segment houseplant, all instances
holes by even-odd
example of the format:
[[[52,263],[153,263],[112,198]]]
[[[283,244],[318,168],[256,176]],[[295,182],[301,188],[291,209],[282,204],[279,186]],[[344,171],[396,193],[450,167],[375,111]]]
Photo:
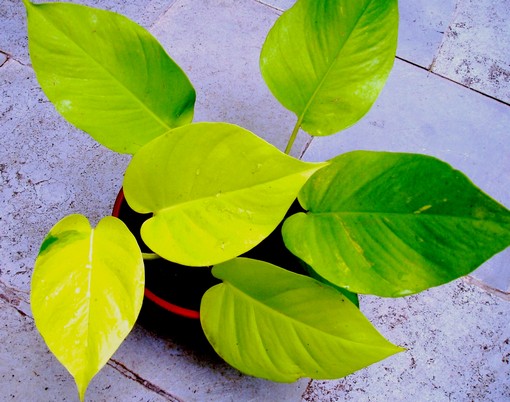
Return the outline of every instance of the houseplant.
[[[51,101],[66,118],[112,150],[134,154],[123,181],[127,201],[136,212],[154,214],[143,226],[141,236],[153,252],[142,254],[132,234],[118,219],[106,217],[92,230],[85,217],[72,215],[57,223],[42,244],[33,275],[31,301],[36,324],[50,348],[75,378],[81,400],[91,378],[104,364],[133,326],[143,298],[144,275],[143,259],[163,258],[192,267],[213,266],[213,274],[223,282],[207,291],[201,303],[201,322],[208,339],[221,357],[243,372],[277,381],[292,381],[300,377],[338,378],[401,350],[382,338],[347,297],[347,291],[393,297],[409,295],[465,275],[510,243],[510,212],[474,187],[463,175],[442,162],[428,156],[379,152],[350,152],[325,163],[307,163],[291,158],[242,128],[225,123],[191,123],[195,93],[186,76],[147,32],[119,15],[80,6],[60,4],[34,5],[25,0],[28,16],[30,52],[38,80]],[[366,113],[382,88],[393,63],[397,30],[397,8],[394,0],[349,2],[299,0],[273,27],[261,52],[261,71],[269,87],[280,102],[298,116],[285,153],[289,152],[300,127],[313,135],[330,135],[356,122]],[[282,224],[285,243],[315,279],[251,259],[235,258],[260,243],[280,222],[297,196],[306,213],[295,213]]]

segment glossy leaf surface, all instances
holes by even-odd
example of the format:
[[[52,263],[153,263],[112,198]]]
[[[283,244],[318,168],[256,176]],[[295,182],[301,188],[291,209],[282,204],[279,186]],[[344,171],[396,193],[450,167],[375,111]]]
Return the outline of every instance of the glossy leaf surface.
[[[314,269],[316,273],[335,284],[355,292],[394,297],[415,293],[433,286],[441,285],[471,272],[489,258],[510,245],[510,211],[479,190],[460,172],[432,157],[414,154],[356,151],[336,157],[330,165],[313,176],[302,190],[298,199],[308,212],[291,216],[283,225],[283,235],[286,246]]]
[[[206,336],[218,354],[232,366],[247,374],[280,382],[291,382],[303,377],[322,379],[339,378],[403,350],[384,339],[356,307],[338,291],[307,276],[302,276],[261,261],[238,258],[214,267],[213,274],[224,282],[207,291],[202,300],[201,309],[201,322]]]
[[[298,0],[295,5],[279,18],[270,32],[262,49],[260,63],[262,74],[273,95],[288,109],[298,116],[298,125],[311,135],[320,136],[333,134],[357,122],[370,108],[382,89],[392,67],[396,51],[398,24],[397,0],[361,0],[357,1],[339,0]]]
[[[198,266],[212,265],[235,257],[252,248],[270,234],[281,221],[307,178],[324,164],[306,163],[286,155],[268,143],[246,130],[234,125],[223,123],[197,123],[175,129],[146,145],[135,155],[126,172],[124,186],[126,199],[131,208],[140,213],[154,213],[153,217],[145,222],[141,230],[143,240],[154,252],[171,261],[185,265]]]
[[[141,307],[144,289],[144,271],[141,253],[135,239],[124,224],[116,218],[108,217],[102,219],[95,229],[91,228],[87,219],[81,215],[70,215],[56,224],[45,238],[37,258],[32,279],[31,298],[32,311],[36,325],[51,351],[75,378],[81,401],[91,379],[106,363],[133,327]]]
[[[25,0],[28,18],[29,49],[33,66],[42,89],[57,109],[68,121],[88,133],[100,143],[118,152],[133,153],[142,145],[172,128],[192,121],[195,92],[187,77],[168,55],[152,35],[143,28],[121,15],[111,12],[74,4],[58,3],[32,4]]]

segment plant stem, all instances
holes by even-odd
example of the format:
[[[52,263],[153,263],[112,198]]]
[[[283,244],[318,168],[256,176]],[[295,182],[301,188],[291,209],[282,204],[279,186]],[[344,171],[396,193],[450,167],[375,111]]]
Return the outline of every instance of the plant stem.
[[[301,125],[301,119],[298,119],[298,120],[292,132],[284,152],[287,154],[289,154],[291,150],[298,133],[299,129]]]
[[[154,253],[142,253],[143,260],[155,260],[161,258],[160,256]]]

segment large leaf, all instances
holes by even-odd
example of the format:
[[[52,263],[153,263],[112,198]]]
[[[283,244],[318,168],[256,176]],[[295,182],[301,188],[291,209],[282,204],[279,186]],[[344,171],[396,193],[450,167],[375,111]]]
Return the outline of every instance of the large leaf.
[[[61,3],[32,4],[28,0],[24,0],[28,17],[29,48],[32,62],[38,80],[42,88],[55,107],[66,119],[104,145],[118,152],[133,153],[142,145],[172,128],[190,122],[192,118],[195,93],[187,77],[165,52],[161,46],[150,33],[125,17],[115,13],[78,5]]]
[[[283,218],[307,178],[325,164],[306,163],[286,155],[268,143],[248,131],[237,126],[224,123],[197,123],[175,129],[144,146],[134,157],[127,169],[124,182],[125,197],[132,209],[140,213],[154,213],[153,217],[145,222],[141,230],[143,240],[153,251],[167,259],[184,265],[197,266],[211,265],[228,260],[249,250],[269,235]]]
[[[311,278],[293,273],[261,261],[239,258],[214,267],[213,274],[224,282],[208,290],[202,299],[201,310],[201,320],[206,336],[218,354],[231,365],[247,374],[281,382],[290,382],[302,377],[321,379],[339,378],[403,350],[384,339],[356,307],[340,292]]]
[[[107,217],[100,221],[96,228],[92,229],[84,215],[70,215],[55,225],[44,240],[37,258],[32,278],[31,305],[36,325],[51,351],[75,378],[80,398],[83,400],[87,386],[95,374],[101,369],[133,327],[143,301],[144,277],[143,261],[136,241],[125,225],[118,218]]]
[[[313,176],[302,190],[298,199],[308,212],[291,216],[282,227],[286,246],[328,281],[357,293],[365,293],[391,297],[407,295],[448,282],[471,272],[491,256],[510,245],[510,211],[480,191],[461,173],[443,162],[428,156],[412,154],[358,151],[336,157],[330,165]]]
[[[397,46],[398,18],[397,0],[323,0],[298,0],[295,5],[281,16],[270,31],[262,50],[260,61],[262,75],[273,94],[283,105],[298,116],[298,125],[312,135],[321,136],[333,134],[357,122],[369,109],[382,89],[392,67]]]

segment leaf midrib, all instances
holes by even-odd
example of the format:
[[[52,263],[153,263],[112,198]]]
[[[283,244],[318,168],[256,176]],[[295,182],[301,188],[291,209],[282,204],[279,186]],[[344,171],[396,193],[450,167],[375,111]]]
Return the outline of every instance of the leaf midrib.
[[[348,339],[324,330],[325,329],[314,327],[313,325],[303,321],[300,321],[296,318],[287,314],[283,311],[272,308],[269,305],[245,292],[230,281],[223,279],[225,285],[230,285],[233,291],[237,292],[242,297],[252,302],[257,305],[262,309],[268,311],[273,314],[283,317],[291,321],[293,326],[295,327],[299,326],[309,328],[324,335],[325,336],[333,338],[342,342],[360,345],[368,348],[373,347],[373,342],[369,343]],[[393,345],[389,342],[385,340],[391,347],[384,347],[379,345],[375,346],[379,349],[390,350],[394,349]],[[351,303],[344,295],[338,294],[344,299],[346,303]]]
[[[342,51],[352,35],[363,16],[366,10],[367,10],[374,0],[369,0],[362,11],[358,17],[355,24],[354,23],[353,28],[348,34],[346,39],[343,43],[338,49],[334,57],[319,83],[307,103],[301,115],[298,116],[298,120],[296,124],[297,127],[301,127],[303,121],[309,109],[314,102],[318,94],[319,93],[337,61]]]
[[[125,83],[121,81],[110,71],[102,64],[97,60],[79,44],[61,30],[58,25],[56,25],[44,15],[44,12],[40,11],[37,4],[30,3],[31,5],[48,24],[52,26],[72,43],[78,49],[82,51],[82,53],[86,55],[88,59],[92,61],[103,71],[115,82],[118,83],[118,87],[124,90],[132,96],[132,97],[141,107],[144,110],[151,116],[166,130],[170,130],[172,127],[163,120],[139,98]],[[72,5],[78,7],[88,7],[80,5]]]
[[[428,212],[426,213],[404,212],[388,212],[366,211],[341,211],[319,212],[309,211],[305,214],[313,216],[327,216],[331,215],[335,216],[358,215],[363,215],[380,217],[384,218],[386,216],[398,216],[422,218],[437,218],[454,219],[472,221],[485,221],[497,223],[503,225],[510,225],[510,214],[503,214],[491,217],[483,217],[479,218],[472,216],[467,216],[451,215],[447,213],[432,213]],[[508,221],[506,222],[497,220],[498,216],[507,217]]]
[[[186,208],[195,204],[199,204],[208,200],[222,199],[226,197],[230,197],[235,196],[236,193],[242,192],[251,189],[255,189],[279,182],[288,179],[293,176],[300,176],[308,172],[317,170],[321,167],[314,167],[296,172],[292,174],[283,176],[276,179],[277,180],[271,179],[265,180],[252,186],[247,187],[243,187],[223,192],[224,191],[219,191],[215,194],[213,194],[194,199],[181,202],[172,205],[158,210],[153,212],[158,214],[165,213],[174,209]],[[217,196],[218,192],[221,196]]]

